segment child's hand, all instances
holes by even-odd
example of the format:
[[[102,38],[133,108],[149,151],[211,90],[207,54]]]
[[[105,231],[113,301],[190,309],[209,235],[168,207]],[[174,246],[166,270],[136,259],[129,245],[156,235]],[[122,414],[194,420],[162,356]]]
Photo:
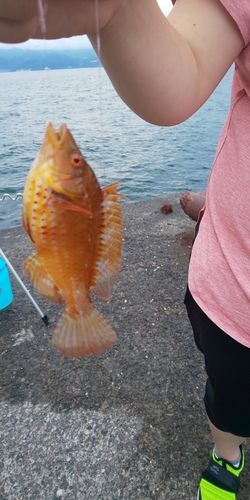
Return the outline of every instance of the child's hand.
[[[103,28],[110,20],[121,3],[121,0],[80,0],[43,0],[43,7],[45,16],[46,30],[45,38],[50,39],[55,39],[65,37],[70,37],[75,35],[90,34],[96,32],[97,25],[96,16],[96,6],[98,6],[98,29]],[[6,43],[17,43],[25,41],[31,38],[43,38],[40,27],[38,0],[0,0],[0,41]]]

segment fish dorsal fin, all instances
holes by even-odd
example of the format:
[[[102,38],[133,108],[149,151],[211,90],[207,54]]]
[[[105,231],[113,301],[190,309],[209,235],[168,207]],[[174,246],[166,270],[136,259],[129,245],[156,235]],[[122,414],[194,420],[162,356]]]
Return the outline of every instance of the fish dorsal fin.
[[[96,264],[96,271],[93,286],[92,284],[91,290],[97,297],[109,301],[120,269],[122,257],[123,231],[123,225],[121,204],[118,199],[125,196],[116,192],[121,183],[115,183],[101,189],[103,198],[102,206],[102,215],[103,219],[102,224],[102,232],[98,258]]]

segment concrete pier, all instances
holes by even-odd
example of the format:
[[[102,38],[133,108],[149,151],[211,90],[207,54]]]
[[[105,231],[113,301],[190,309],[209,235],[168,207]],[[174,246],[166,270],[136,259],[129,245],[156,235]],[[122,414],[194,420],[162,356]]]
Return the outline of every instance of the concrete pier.
[[[66,358],[52,348],[51,334],[61,311],[60,307],[39,297],[22,273],[22,263],[32,249],[21,227],[0,231],[0,246],[44,312],[48,315],[50,323],[47,328],[30,302],[15,280],[11,277],[14,299],[10,306],[0,312],[0,500],[119,500],[196,500],[199,477],[208,463],[211,443],[203,405],[203,392],[206,379],[202,357],[195,347],[183,300],[186,286],[191,237],[195,224],[181,211],[178,194],[124,206],[125,233],[124,238],[123,264],[110,305],[100,301],[95,301],[98,308],[113,326],[118,336],[118,344],[102,355],[79,359]],[[248,442],[245,447],[246,467],[242,474],[241,491],[237,500],[250,500],[250,450]],[[164,216],[159,209],[163,203],[173,203],[173,213]]]

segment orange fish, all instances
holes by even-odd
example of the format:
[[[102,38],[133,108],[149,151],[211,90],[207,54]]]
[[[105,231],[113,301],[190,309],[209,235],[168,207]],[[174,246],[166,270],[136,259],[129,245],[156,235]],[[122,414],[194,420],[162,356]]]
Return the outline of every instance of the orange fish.
[[[31,254],[24,263],[24,271],[41,295],[60,304],[65,300],[66,308],[60,318],[53,334],[53,345],[65,356],[79,357],[99,353],[110,347],[116,340],[116,334],[109,324],[91,302],[90,292],[103,299],[109,301],[120,269],[121,263],[123,229],[121,203],[117,200],[124,196],[116,192],[120,182],[101,188],[93,171],[84,158],[66,124],[62,124],[57,133],[49,122],[42,146],[28,174],[23,197],[23,228],[27,233],[36,252]]]

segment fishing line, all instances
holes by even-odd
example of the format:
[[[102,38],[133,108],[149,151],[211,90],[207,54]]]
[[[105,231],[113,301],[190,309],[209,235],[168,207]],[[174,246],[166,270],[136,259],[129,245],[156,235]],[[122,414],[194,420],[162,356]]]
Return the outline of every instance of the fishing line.
[[[38,11],[39,17],[40,28],[44,39],[45,39],[45,35],[47,30],[46,27],[45,17],[44,12],[42,1],[43,0],[37,0]]]
[[[54,80],[52,76],[51,70],[50,72],[48,51],[49,49],[48,41],[46,37],[47,32],[47,28],[44,11],[43,0],[37,0],[37,5],[39,20],[40,29],[42,34],[43,42],[43,56],[44,66],[41,73],[41,89],[46,89],[46,92],[48,87],[52,89],[54,85]],[[56,105],[50,106],[51,103],[46,102],[45,106],[49,106],[50,120],[55,126],[57,117],[56,110]],[[45,117],[48,115],[42,112],[42,119],[43,117],[43,113]],[[45,118],[45,122],[44,126],[46,126],[47,118]],[[53,101],[52,93],[50,101]]]
[[[101,40],[100,36],[99,13],[99,0],[95,0],[95,13],[96,35],[96,50],[99,62],[98,69],[98,83],[99,105],[99,113],[100,133],[101,137],[100,141],[101,157],[101,164],[104,182],[104,187],[108,186],[107,185],[106,166],[105,158],[104,141],[104,135],[103,112],[103,93],[102,78],[101,69],[102,71],[101,62]],[[111,356],[112,358],[111,367],[109,371],[111,375],[111,384],[113,397],[115,398],[115,374],[114,369],[115,365],[114,352],[114,348],[112,347],[112,352]],[[109,302],[110,314],[112,314],[111,291],[110,280],[110,276],[108,279],[109,296],[110,298]],[[110,246],[106,245],[106,255],[107,263],[109,260],[109,247]],[[104,209],[105,207],[105,201],[104,203]]]
[[[99,106],[99,118],[101,138],[100,142],[101,154],[101,163],[103,174],[104,182],[104,186],[107,187],[106,168],[105,162],[104,141],[104,136],[103,113],[103,103],[102,86],[101,63],[101,42],[100,38],[99,17],[99,0],[95,0],[95,12],[96,32],[97,54],[99,62],[98,67],[98,84]]]

